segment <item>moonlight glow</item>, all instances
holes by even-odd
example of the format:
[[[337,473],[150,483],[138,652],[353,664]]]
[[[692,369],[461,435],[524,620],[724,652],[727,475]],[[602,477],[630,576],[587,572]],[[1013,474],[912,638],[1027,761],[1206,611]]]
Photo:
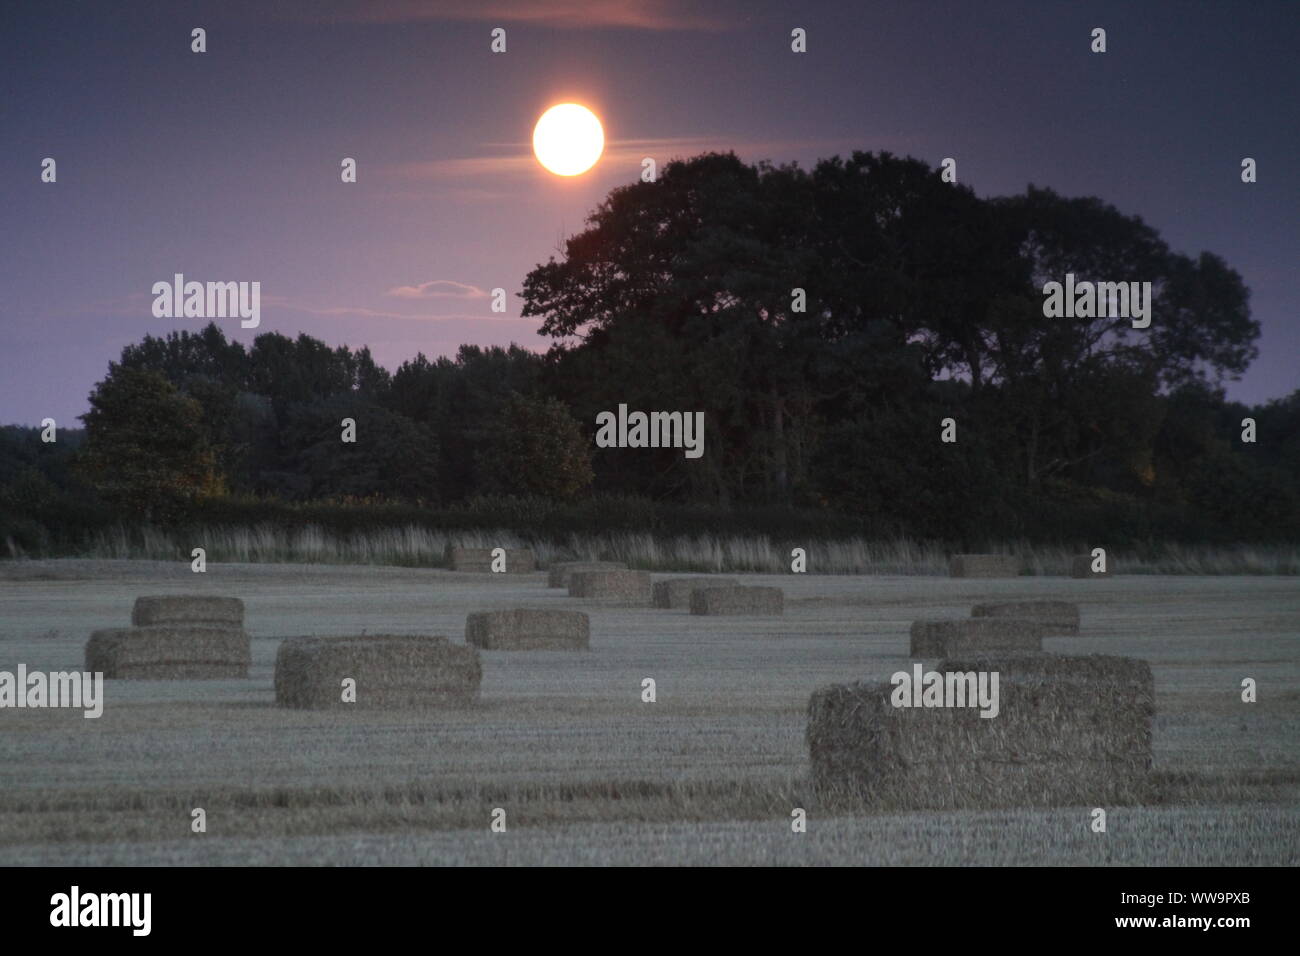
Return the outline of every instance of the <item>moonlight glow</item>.
[[[563,176],[575,176],[587,171],[598,161],[604,149],[604,134],[599,120],[590,110],[578,104],[566,103],[549,108],[539,119],[534,130],[533,145],[537,160],[550,172]]]

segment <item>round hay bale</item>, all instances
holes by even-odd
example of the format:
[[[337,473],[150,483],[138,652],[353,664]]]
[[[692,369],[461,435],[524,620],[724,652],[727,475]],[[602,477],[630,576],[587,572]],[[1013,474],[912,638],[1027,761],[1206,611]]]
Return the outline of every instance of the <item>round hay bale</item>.
[[[589,647],[590,627],[588,615],[584,612],[553,609],[514,609],[508,610],[473,612],[466,617],[466,644],[489,650],[584,650]]]
[[[570,575],[575,571],[596,570],[627,570],[627,563],[616,561],[574,561],[552,564],[548,571],[548,587],[555,588],[568,588]]]
[[[972,618],[1017,619],[1040,623],[1045,626],[1045,635],[1078,635],[1080,628],[1080,615],[1078,605],[1072,602],[1053,600],[1034,600],[1014,602],[984,603],[975,605],[972,610]]]
[[[102,672],[106,678],[129,679],[193,679],[246,678],[251,661],[251,640],[243,628],[205,625],[151,625],[142,627],[97,630],[90,636],[85,649],[86,670],[93,672]]]
[[[450,570],[463,572],[492,573],[492,548],[466,548],[449,546],[445,553]],[[505,548],[505,571],[500,573],[514,574],[531,573],[536,569],[535,557],[531,549]]]
[[[241,599],[231,597],[190,594],[178,595],[137,596],[132,613],[132,624],[136,626],[179,624],[208,624],[241,627],[244,620],[244,605]]]
[[[817,690],[810,699],[807,732],[815,789],[829,797],[851,797],[884,809],[945,810],[1145,803],[1153,800],[1151,726],[1154,713],[1154,690],[1149,665],[1133,658],[1036,656],[944,661],[936,670],[945,675],[998,674],[998,716],[981,718],[979,707],[894,707],[892,683],[837,685]]]
[[[629,570],[582,570],[569,572],[569,596],[613,602],[628,605],[645,605],[650,603],[652,590],[650,572]]]
[[[117,678],[121,656],[119,648],[124,635],[130,632],[127,628],[98,629],[91,633],[84,650],[85,670],[92,673],[101,673],[107,678]]]
[[[336,709],[395,710],[466,706],[477,700],[482,673],[477,649],[456,644],[441,636],[376,635],[317,638],[290,638],[281,643],[277,653],[274,678],[277,704],[284,707],[315,709]],[[349,678],[356,682],[356,702],[343,701],[343,680]]]
[[[716,587],[739,587],[739,582],[733,578],[707,576],[709,577],[680,577],[653,582],[652,601],[655,607],[670,609],[690,609],[692,593],[698,590]]]

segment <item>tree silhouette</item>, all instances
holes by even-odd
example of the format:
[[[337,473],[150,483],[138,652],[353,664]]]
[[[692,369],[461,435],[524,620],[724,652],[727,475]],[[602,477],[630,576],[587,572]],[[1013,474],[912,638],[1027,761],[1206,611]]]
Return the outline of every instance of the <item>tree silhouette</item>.
[[[86,441],[80,460],[81,471],[103,497],[131,515],[147,520],[172,518],[187,504],[203,496],[221,493],[222,487],[215,471],[215,460],[202,428],[202,410],[197,401],[182,394],[159,373],[118,367],[96,387],[89,400],[92,409],[81,417],[86,427]]]

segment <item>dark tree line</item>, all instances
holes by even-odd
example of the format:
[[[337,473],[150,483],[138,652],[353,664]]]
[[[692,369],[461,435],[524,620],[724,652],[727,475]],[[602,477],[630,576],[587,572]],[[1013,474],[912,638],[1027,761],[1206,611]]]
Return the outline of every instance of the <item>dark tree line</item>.
[[[233,493],[300,501],[339,498],[452,503],[481,495],[520,495],[569,500],[587,493],[615,493],[724,511],[749,506],[882,516],[899,532],[931,536],[1075,534],[1102,519],[1159,513],[1159,529],[1190,539],[1293,539],[1300,528],[1300,393],[1255,409],[1224,401],[1222,386],[1249,367],[1259,332],[1240,276],[1210,252],[1192,258],[1170,250],[1153,228],[1095,198],[1071,199],[1031,186],[1023,195],[984,200],[917,160],[858,152],[805,170],[710,154],[667,165],[658,181],[615,188],[563,251],[525,277],[523,315],[540,317],[549,352],[463,346],[454,358],[414,357],[390,375],[365,349],[332,348],[306,335],[260,334],[247,349],[212,326],[129,345],[92,395],[84,447],[53,470],[33,466],[30,439],[7,436],[0,478],[11,500],[34,467],[54,488],[82,481],[116,506],[155,519],[199,501]],[[622,403],[633,409],[706,413],[706,453],[694,461],[675,449],[594,449],[594,417]],[[1128,318],[1046,318],[1042,287],[1069,272],[1079,281],[1151,282],[1153,301],[1150,328],[1135,329]],[[954,419],[957,442],[940,442],[941,420]],[[1242,443],[1243,418],[1256,419],[1257,442]],[[356,442],[340,441],[343,420],[356,422]]]

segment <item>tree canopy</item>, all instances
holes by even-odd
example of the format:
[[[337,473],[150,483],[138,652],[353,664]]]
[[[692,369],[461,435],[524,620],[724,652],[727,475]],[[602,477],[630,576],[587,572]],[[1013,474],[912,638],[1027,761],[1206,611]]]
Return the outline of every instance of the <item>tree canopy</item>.
[[[710,508],[764,507],[874,516],[901,532],[942,536],[1070,533],[1109,514],[1161,514],[1190,536],[1295,533],[1300,524],[1300,394],[1252,409],[1225,401],[1223,390],[1256,356],[1259,331],[1242,278],[1218,255],[1175,253],[1149,224],[1093,197],[1068,198],[1032,185],[1019,195],[985,199],[916,159],[859,152],[801,169],[712,153],[668,163],[657,180],[615,188],[560,251],[524,277],[522,315],[537,318],[549,351],[463,345],[453,357],[414,356],[390,375],[368,351],[267,331],[245,347],[211,325],[129,345],[92,396],[79,474],[133,515],[230,490],[295,501],[341,497],[449,503],[491,493],[569,499],[591,491]],[[634,410],[704,412],[707,452],[694,460],[669,447],[593,451],[595,417],[622,404]],[[1151,283],[1151,322],[1145,329],[1115,315],[1047,316],[1043,286],[1070,274],[1078,281]],[[41,457],[27,438],[12,440],[16,464],[0,471],[0,500],[38,500],[75,479],[64,458]],[[1240,441],[1243,418],[1257,419],[1259,442]],[[355,421],[356,442],[341,442],[342,420]],[[954,423],[956,442],[939,440],[947,419]]]

